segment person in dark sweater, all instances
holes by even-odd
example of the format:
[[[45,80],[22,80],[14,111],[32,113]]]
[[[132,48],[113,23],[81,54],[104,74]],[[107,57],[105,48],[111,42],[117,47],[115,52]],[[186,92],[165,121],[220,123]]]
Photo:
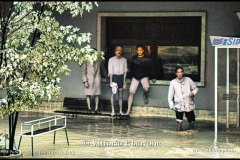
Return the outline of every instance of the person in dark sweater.
[[[144,54],[144,46],[140,45],[139,44],[136,48],[137,52],[137,55],[133,56],[129,61],[129,68],[132,76],[132,80],[130,86],[129,92],[130,92],[128,99],[128,109],[126,113],[126,115],[129,115],[133,100],[134,95],[138,87],[140,82],[142,84],[144,92],[143,96],[144,98],[144,103],[147,104],[148,104],[148,96],[150,84],[149,83],[149,78],[151,77],[154,84],[156,81],[156,80],[154,72],[152,65],[151,59]]]

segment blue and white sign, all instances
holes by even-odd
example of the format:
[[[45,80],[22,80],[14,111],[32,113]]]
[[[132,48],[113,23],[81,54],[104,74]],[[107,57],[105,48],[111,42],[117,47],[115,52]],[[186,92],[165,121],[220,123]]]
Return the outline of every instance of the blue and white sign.
[[[240,47],[240,38],[234,37],[228,37],[214,36],[210,36],[210,38],[212,46],[226,46],[226,47],[228,46],[231,47],[229,46],[234,47]]]

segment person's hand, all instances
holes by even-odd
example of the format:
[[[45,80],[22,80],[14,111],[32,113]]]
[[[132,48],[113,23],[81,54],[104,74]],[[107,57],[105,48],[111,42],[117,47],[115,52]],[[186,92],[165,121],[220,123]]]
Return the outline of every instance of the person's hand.
[[[188,96],[190,97],[194,97],[194,95],[191,91],[191,94],[190,92]]]
[[[152,79],[152,82],[155,83],[156,83],[156,79]]]
[[[172,110],[175,110],[175,106],[170,106],[171,111]]]
[[[106,81],[109,82],[110,82],[110,78],[108,77],[106,77]]]
[[[89,86],[88,82],[86,82],[88,81],[84,82],[85,87],[88,88]]]
[[[127,84],[128,83],[124,82],[123,87],[123,89],[126,89],[127,88]]]

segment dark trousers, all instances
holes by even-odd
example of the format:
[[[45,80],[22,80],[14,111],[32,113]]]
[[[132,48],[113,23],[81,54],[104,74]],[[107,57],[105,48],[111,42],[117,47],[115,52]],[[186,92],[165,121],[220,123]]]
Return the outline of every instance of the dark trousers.
[[[185,113],[185,115],[189,123],[192,123],[190,122],[195,121],[195,116],[194,111],[189,112],[180,112],[176,111],[176,119],[183,120],[183,114]]]
[[[112,82],[118,83],[117,84],[119,89],[124,87],[123,86],[124,81],[123,83],[124,79],[124,75],[117,75],[113,74],[112,78]]]

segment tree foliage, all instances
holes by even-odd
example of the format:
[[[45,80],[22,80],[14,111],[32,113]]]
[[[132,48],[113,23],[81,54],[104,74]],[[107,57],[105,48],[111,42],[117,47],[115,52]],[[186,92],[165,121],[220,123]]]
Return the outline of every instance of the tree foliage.
[[[68,12],[72,17],[83,16],[83,13],[87,11],[89,12],[98,5],[96,2],[37,2],[13,2],[7,6],[6,2],[1,2],[0,15],[0,79],[0,91],[6,91],[8,97],[2,97],[0,113],[1,116],[12,113],[12,112],[21,110],[21,107],[28,106],[33,106],[40,103],[45,100],[50,100],[53,96],[57,96],[61,92],[60,83],[60,75],[69,75],[70,70],[66,64],[67,61],[74,61],[80,64],[86,61],[94,62],[99,56],[103,58],[103,52],[99,51],[94,51],[90,45],[91,37],[91,33],[81,33],[79,28],[71,25],[64,26],[56,19],[55,14],[61,14]]]

